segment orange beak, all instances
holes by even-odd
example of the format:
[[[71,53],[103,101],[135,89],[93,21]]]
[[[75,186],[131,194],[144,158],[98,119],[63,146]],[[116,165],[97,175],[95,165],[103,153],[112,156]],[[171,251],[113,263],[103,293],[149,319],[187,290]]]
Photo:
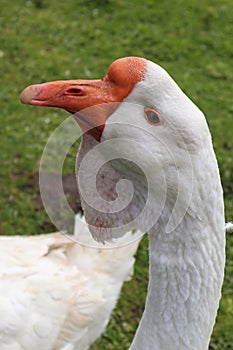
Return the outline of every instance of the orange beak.
[[[124,100],[132,90],[135,84],[143,78],[146,64],[146,60],[141,58],[129,57],[114,61],[109,68],[107,76],[102,80],[64,80],[51,82],[29,86],[21,93],[20,99],[22,103],[40,106],[56,107],[64,109],[73,114],[77,113],[75,118],[84,132],[92,134],[99,141],[107,119],[113,112],[117,108],[118,104]],[[92,106],[99,106],[90,112],[84,110]],[[102,107],[105,103],[105,108]]]
[[[35,105],[40,106],[45,106],[62,108],[72,113],[76,113],[83,109],[97,104],[110,102],[111,98],[108,91],[108,95],[105,90],[109,90],[110,86],[101,80],[60,80],[62,81],[57,81],[34,85],[30,86],[23,90],[21,94],[20,99],[22,103]]]
[[[27,87],[21,94],[20,99],[22,103],[40,106],[55,107],[62,108],[75,115],[75,118],[84,132],[91,133],[96,139],[100,138],[107,118],[114,110],[118,106],[115,104],[111,104],[111,102],[118,102],[118,97],[111,94],[111,83],[106,81],[98,80],[72,80],[68,81],[57,81],[34,85]],[[85,110],[89,107],[99,105],[94,109]],[[104,104],[108,104],[104,109],[100,106]]]

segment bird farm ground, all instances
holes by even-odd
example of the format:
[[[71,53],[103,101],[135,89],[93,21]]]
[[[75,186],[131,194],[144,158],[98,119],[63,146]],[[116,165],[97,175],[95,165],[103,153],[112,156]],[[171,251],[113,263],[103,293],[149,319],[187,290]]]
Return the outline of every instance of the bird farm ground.
[[[39,108],[20,104],[19,96],[23,88],[34,83],[62,79],[103,77],[109,64],[118,57],[134,55],[148,58],[163,66],[178,83],[185,92],[205,113],[213,137],[213,141],[220,168],[225,199],[226,220],[233,220],[233,105],[232,101],[233,89],[233,75],[232,64],[233,54],[232,31],[233,5],[231,0],[211,1],[187,0],[169,1],[147,0],[143,1],[107,0],[71,0],[67,1],[43,0],[18,0],[13,2],[0,0],[0,78],[1,84],[0,95],[1,107],[0,120],[1,124],[0,133],[1,150],[0,155],[0,234],[5,235],[45,233],[56,229],[50,222],[40,202],[38,184],[38,172],[41,155],[46,142],[52,131],[66,118],[67,114],[62,110]],[[119,350],[128,349],[143,310],[146,293],[148,260],[147,241],[145,236],[138,251],[134,277],[131,282],[125,284],[120,300],[105,334],[92,346],[91,350]],[[231,350],[233,342],[233,234],[227,237],[227,258],[225,278],[218,317],[211,340],[210,350]],[[74,156],[77,145],[73,145],[64,165],[64,180],[67,184],[74,171]],[[72,184],[67,186],[68,198],[73,193]]]

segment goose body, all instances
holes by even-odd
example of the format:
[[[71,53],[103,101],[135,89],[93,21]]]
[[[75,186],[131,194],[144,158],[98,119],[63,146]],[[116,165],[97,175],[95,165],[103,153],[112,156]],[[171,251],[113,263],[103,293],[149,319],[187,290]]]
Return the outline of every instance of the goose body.
[[[127,239],[131,238],[131,233],[121,241],[122,246],[112,249],[108,248],[104,249],[102,244],[98,244],[91,238],[86,222],[76,214],[75,235],[70,237],[63,235],[59,232],[50,234],[26,237],[18,236],[0,236],[0,312],[1,316],[0,325],[0,350],[86,350],[103,332],[109,320],[112,311],[117,301],[123,282],[129,279],[133,270],[134,256],[139,241],[127,246]],[[86,244],[83,245],[75,242],[77,238]]]
[[[212,144],[211,136],[203,113],[182,91],[165,70],[156,64],[143,58],[127,57],[115,61],[110,65],[106,77],[100,80],[79,80],[51,82],[29,87],[22,92],[21,101],[29,104],[62,108],[72,113],[83,131],[83,138],[77,164],[83,209],[92,234],[97,240],[106,241],[115,237],[122,237],[129,228],[136,227],[149,233],[149,278],[148,293],[144,313],[129,350],[207,350],[219,304],[224,273],[225,255],[225,227],[223,197],[218,167]],[[103,175],[96,178],[98,192],[92,191],[93,201],[97,204],[100,196],[104,199],[99,206],[93,207],[88,200],[92,178],[91,170],[96,171],[95,165],[98,159],[105,160]],[[120,209],[115,210],[116,198]],[[112,194],[117,187],[117,196]],[[125,180],[131,181],[131,187]]]

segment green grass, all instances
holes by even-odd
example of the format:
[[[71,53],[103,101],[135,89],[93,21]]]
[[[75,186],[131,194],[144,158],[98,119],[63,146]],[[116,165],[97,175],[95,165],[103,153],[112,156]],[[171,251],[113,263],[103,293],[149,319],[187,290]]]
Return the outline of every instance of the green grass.
[[[1,122],[0,183],[1,192],[0,205],[0,234],[33,234],[46,232],[50,226],[44,210],[36,210],[35,198],[37,190],[32,185],[32,178],[38,171],[40,157],[46,141],[52,131],[67,115],[61,110],[38,108],[21,105],[18,97],[24,87],[31,84],[50,80],[76,78],[96,78],[104,76],[107,68],[112,61],[119,57],[131,55],[143,56],[160,64],[171,74],[182,88],[205,113],[213,136],[213,140],[220,167],[225,196],[226,216],[227,220],[233,220],[233,141],[232,134],[233,126],[232,111],[233,76],[232,63],[233,56],[232,33],[233,6],[231,0],[205,0],[151,1],[96,0],[90,1],[72,0],[64,1],[46,0],[10,2],[6,0],[0,0],[0,71],[1,87],[0,91],[1,111],[0,118]],[[104,336],[91,349],[122,350],[128,348],[142,311],[146,292],[147,272],[147,243],[145,239],[138,253],[134,279],[124,286],[123,293],[108,329]],[[226,273],[221,304],[211,343],[211,349],[220,350],[232,349],[233,339],[232,327],[233,321],[233,235],[227,238],[227,256]],[[74,169],[68,164],[67,173]]]

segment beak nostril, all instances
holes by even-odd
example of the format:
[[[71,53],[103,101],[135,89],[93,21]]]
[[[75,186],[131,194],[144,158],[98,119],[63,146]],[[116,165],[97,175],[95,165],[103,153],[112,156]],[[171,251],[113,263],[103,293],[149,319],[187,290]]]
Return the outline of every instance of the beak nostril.
[[[72,95],[76,96],[79,95],[77,96],[83,95],[83,90],[77,87],[72,87],[68,89],[63,93],[67,95]]]

